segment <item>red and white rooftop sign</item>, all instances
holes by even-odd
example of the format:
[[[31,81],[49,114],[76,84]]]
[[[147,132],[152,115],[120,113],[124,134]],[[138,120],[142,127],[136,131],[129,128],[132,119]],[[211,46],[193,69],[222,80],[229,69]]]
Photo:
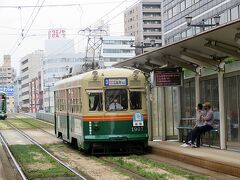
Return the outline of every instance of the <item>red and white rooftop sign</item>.
[[[66,33],[65,29],[50,29],[48,32],[48,39],[63,38],[65,38],[66,34]]]

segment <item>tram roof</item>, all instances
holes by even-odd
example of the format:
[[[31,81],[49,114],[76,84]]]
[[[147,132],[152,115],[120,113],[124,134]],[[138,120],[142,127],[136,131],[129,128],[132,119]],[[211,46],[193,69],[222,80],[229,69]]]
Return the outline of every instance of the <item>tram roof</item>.
[[[139,55],[135,57],[119,63],[112,65],[115,67],[134,67],[146,72],[151,72],[154,68],[159,67],[173,66],[174,67],[182,67],[190,70],[196,72],[198,66],[212,69],[217,70],[221,62],[227,57],[236,57],[236,59],[240,59],[240,20],[238,20],[227,23],[205,31],[198,34],[192,37],[179,41],[143,54]]]
[[[135,70],[137,69],[121,68],[109,68],[107,69],[103,69],[93,70],[98,72],[98,76],[111,77],[131,77],[133,73],[134,69]],[[84,73],[80,74],[64,79],[60,80],[55,83],[55,87],[62,86],[63,84],[66,88],[67,87],[73,84],[70,84],[76,82],[80,80],[84,80],[88,81],[92,79],[93,79],[93,71],[91,71]],[[144,76],[142,73],[142,78],[144,78]],[[76,86],[76,83],[75,84]]]

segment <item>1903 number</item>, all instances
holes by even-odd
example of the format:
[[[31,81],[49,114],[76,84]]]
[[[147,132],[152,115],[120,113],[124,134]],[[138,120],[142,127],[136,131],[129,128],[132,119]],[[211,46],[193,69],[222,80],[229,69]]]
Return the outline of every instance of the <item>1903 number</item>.
[[[132,127],[132,132],[140,132],[144,130],[144,128],[142,127]]]

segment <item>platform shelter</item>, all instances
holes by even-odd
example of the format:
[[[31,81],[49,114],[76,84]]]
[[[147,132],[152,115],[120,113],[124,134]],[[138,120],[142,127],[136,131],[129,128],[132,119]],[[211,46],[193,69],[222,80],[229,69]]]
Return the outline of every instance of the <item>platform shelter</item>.
[[[240,120],[239,116],[240,112],[240,108],[237,108],[235,113],[237,114],[234,125],[232,123],[226,114],[231,106],[226,106],[227,102],[231,104],[226,97],[229,98],[229,93],[226,95],[226,89],[229,91],[229,87],[226,85],[225,81],[230,75],[236,77],[236,82],[238,82],[240,73],[240,65],[238,61],[240,58],[240,19],[233,21],[200,33],[194,36],[140,55],[120,63],[113,65],[116,67],[133,67],[141,70],[151,77],[151,73],[157,68],[176,67],[182,67],[184,72],[184,82],[182,86],[160,87],[154,86],[150,80],[149,89],[149,118],[151,119],[149,123],[149,134],[151,139],[158,139],[165,140],[175,138],[177,137],[178,133],[177,127],[181,119],[186,112],[187,106],[192,106],[192,110],[201,101],[210,101],[206,96],[209,93],[204,91],[206,87],[203,80],[209,77],[214,76],[216,80],[216,92],[209,96],[211,99],[218,94],[215,107],[218,111],[220,123],[219,124],[219,147],[222,149],[233,147],[236,149],[240,149],[240,127],[239,129]],[[228,146],[228,139],[231,139],[232,126],[235,126],[234,146]],[[237,101],[236,107],[240,107],[240,82],[236,94],[232,94]],[[190,78],[193,85],[187,89],[185,86]],[[193,96],[187,96],[188,92],[183,90],[193,91]],[[189,102],[189,98],[194,98],[193,103],[183,103],[185,102]]]

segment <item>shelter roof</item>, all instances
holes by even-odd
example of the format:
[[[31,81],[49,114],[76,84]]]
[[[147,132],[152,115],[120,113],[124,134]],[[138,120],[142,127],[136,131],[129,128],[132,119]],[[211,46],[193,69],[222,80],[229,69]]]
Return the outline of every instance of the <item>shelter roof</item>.
[[[124,67],[124,66],[137,68],[145,72],[149,72],[158,67],[182,67],[190,70],[196,72],[198,67],[209,68],[215,70],[217,70],[220,64],[225,58],[230,57],[236,57],[236,59],[240,59],[240,19],[227,23],[205,31],[198,34],[192,37],[187,38],[178,42],[174,43],[168,45],[154,50],[137,56],[133,58],[127,60],[113,65],[115,67]]]

